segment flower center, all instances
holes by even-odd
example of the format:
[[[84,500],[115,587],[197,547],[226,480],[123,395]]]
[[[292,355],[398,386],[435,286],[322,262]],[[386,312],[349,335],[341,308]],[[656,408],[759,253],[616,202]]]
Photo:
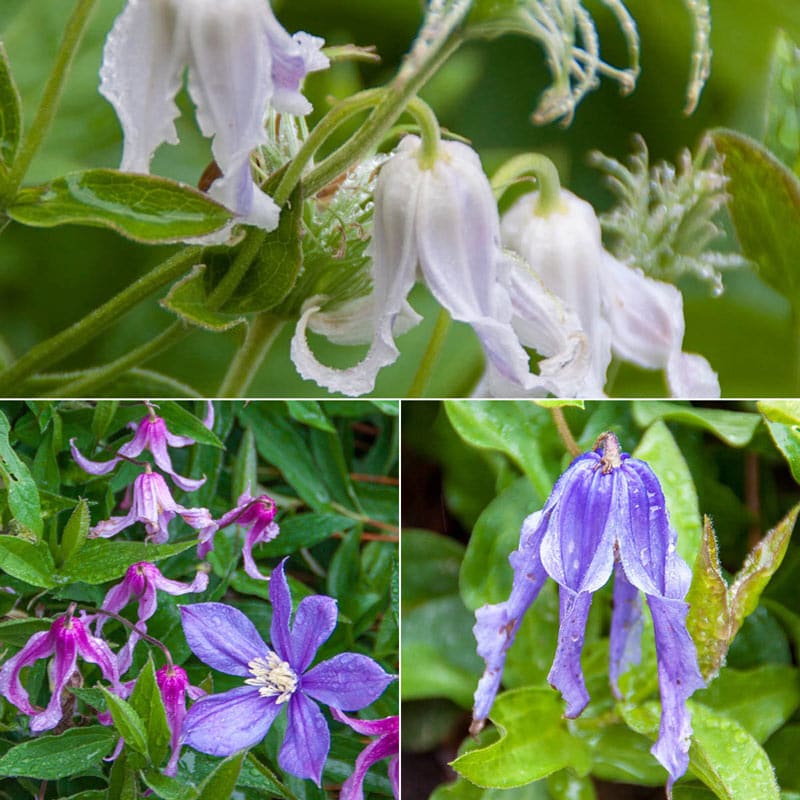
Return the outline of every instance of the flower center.
[[[621,466],[622,461],[619,443],[615,435],[610,432],[605,432],[598,437],[594,445],[594,450],[602,448],[603,452],[599,465],[604,475]]]
[[[280,659],[276,653],[270,652],[266,658],[259,657],[248,663],[248,668],[254,677],[244,680],[246,684],[258,687],[260,695],[264,697],[276,697],[276,704],[286,703],[299,685],[297,676],[288,663]]]

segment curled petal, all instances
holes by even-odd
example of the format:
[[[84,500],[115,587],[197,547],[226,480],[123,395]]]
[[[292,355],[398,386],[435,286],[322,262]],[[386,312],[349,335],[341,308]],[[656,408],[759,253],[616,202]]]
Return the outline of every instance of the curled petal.
[[[104,475],[109,473],[116,467],[120,460],[119,458],[113,458],[108,461],[102,462],[93,461],[83,456],[78,449],[75,443],[76,439],[74,437],[70,439],[70,448],[73,459],[83,471],[93,475]]]
[[[279,753],[278,762],[282,769],[300,778],[313,780],[318,786],[321,784],[322,770],[330,748],[330,733],[324,717],[319,707],[300,692],[296,692],[290,699],[288,705],[288,723],[285,737]]]
[[[220,694],[210,695],[198,699],[187,713],[183,723],[182,735],[184,743],[202,752],[218,756],[226,756],[253,746],[263,739],[282,707],[275,702],[274,698],[260,696],[258,690],[250,686],[242,686]]]
[[[577,594],[560,585],[559,589],[560,611],[560,620],[557,650],[547,681],[560,691],[567,703],[565,715],[568,719],[578,717],[590,700],[585,684],[580,659],[584,641],[586,624],[593,594],[586,592]]]
[[[111,683],[115,689],[119,689],[119,673],[117,667],[117,662],[106,642],[102,639],[91,635],[86,626],[81,620],[73,619],[74,637],[78,652],[84,661],[97,664],[104,678]]]
[[[301,688],[303,692],[326,705],[346,711],[359,710],[374,702],[396,677],[384,672],[377,662],[366,656],[354,653],[342,653],[316,665],[301,677]]]
[[[620,565],[616,563],[609,647],[610,651],[609,664],[609,673],[612,690],[617,699],[622,699],[618,684],[620,676],[640,662],[641,656],[642,615],[641,598],[639,590],[628,581]]]
[[[363,800],[363,782],[370,767],[379,761],[392,756],[396,756],[398,748],[398,740],[391,741],[388,736],[378,739],[368,744],[357,757],[353,772],[341,787],[340,800]]]
[[[218,671],[243,677],[250,676],[249,663],[257,658],[265,658],[269,651],[252,622],[239,610],[228,605],[219,603],[200,603],[180,607],[182,625],[187,642],[193,653],[202,661]]]
[[[28,693],[21,684],[20,679],[21,670],[41,659],[46,658],[54,652],[55,640],[52,630],[35,633],[18,653],[7,660],[0,669],[0,694],[16,707],[25,713],[31,715],[37,713],[37,709],[31,704]]]
[[[331,708],[331,713],[334,719],[347,725],[356,732],[366,736],[385,736],[390,735],[399,736],[399,716],[393,716],[387,717],[380,719],[363,719],[349,716],[335,708]]]
[[[62,706],[62,693],[74,672],[76,668],[78,649],[76,640],[71,631],[65,631],[62,627],[61,631],[56,632],[56,645],[53,659],[48,670],[51,692],[51,698],[44,711],[31,715],[30,720],[30,728],[33,733],[37,733],[54,728],[61,720],[63,715]],[[60,620],[54,624],[54,630],[59,624]]]
[[[244,563],[245,571],[249,576],[257,580],[267,580],[270,578],[260,573],[252,555],[252,549],[257,544],[274,540],[280,534],[280,527],[274,522],[255,524],[246,535],[242,551]]]
[[[269,34],[272,56],[272,75],[274,90],[271,104],[278,111],[300,116],[310,113],[312,106],[299,90],[307,73],[326,69],[330,62],[321,50],[325,40],[300,31],[291,38],[273,16],[269,26]]]
[[[710,398],[719,398],[721,394],[718,376],[704,357],[694,353],[678,352],[671,355],[666,368],[667,380],[670,392],[673,397]]]

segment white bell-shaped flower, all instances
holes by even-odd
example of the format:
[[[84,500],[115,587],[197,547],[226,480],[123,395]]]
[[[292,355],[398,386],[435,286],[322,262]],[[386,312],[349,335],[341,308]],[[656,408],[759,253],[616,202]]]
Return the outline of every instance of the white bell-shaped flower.
[[[408,135],[381,171],[376,186],[372,245],[373,267],[372,344],[364,360],[354,367],[338,371],[318,363],[306,341],[306,327],[319,328],[314,322],[315,304],[306,304],[292,343],[292,356],[300,374],[333,391],[356,395],[372,391],[378,371],[399,356],[393,337],[419,318],[406,300],[418,276],[453,319],[471,324],[479,338],[490,365],[491,377],[529,392],[564,394],[560,372],[573,370],[571,358],[560,354],[541,375],[531,374],[528,356],[512,326],[514,310],[509,292],[510,266],[499,244],[499,218],[491,188],[474,150],[459,142],[441,142],[433,165],[420,163],[420,139]],[[366,320],[364,304],[352,308]],[[581,352],[571,341],[569,351],[572,356]]]
[[[210,186],[209,195],[236,213],[240,221],[270,230],[278,225],[279,210],[273,201],[256,186],[250,171],[250,152],[265,141],[264,119],[270,105],[280,112],[305,115],[312,108],[299,90],[306,73],[328,67],[328,59],[319,51],[324,41],[300,32],[291,37],[275,18],[267,0],[129,0],[106,39],[99,91],[113,104],[123,129],[124,146],[121,170],[148,173],[153,154],[162,142],[179,142],[174,122],[179,114],[175,99],[182,82],[184,69],[188,68],[188,89],[197,108],[198,123],[205,136],[213,137],[212,152],[222,175]]]

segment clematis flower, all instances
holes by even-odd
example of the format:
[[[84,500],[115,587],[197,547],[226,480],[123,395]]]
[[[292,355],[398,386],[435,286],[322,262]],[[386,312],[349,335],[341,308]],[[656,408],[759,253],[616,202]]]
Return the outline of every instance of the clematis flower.
[[[148,414],[137,424],[132,423],[131,427],[135,430],[134,438],[119,448],[115,457],[107,461],[99,462],[93,461],[83,456],[75,444],[75,438],[70,439],[70,446],[73,459],[86,472],[93,475],[105,475],[111,472],[121,461],[136,458],[146,449],[152,453],[156,464],[160,469],[171,477],[175,484],[185,491],[194,491],[204,484],[206,479],[192,479],[181,476],[174,471],[167,447],[186,447],[196,443],[193,439],[171,433],[167,427],[165,420],[157,416],[152,406],[148,404]],[[204,422],[205,427],[212,430],[214,421],[214,408],[212,402],[207,400],[207,410]]]
[[[69,613],[56,619],[49,630],[35,633],[18,653],[7,660],[0,670],[0,694],[21,711],[30,716],[30,727],[32,732],[37,733],[56,727],[63,717],[62,694],[76,670],[77,656],[81,657],[84,661],[98,665],[104,678],[118,691],[120,687],[116,659],[107,644],[101,639],[91,635],[85,618],[78,618]],[[46,709],[35,708],[20,681],[21,670],[53,655],[48,668],[51,692],[51,697]]]
[[[566,190],[562,190],[560,207],[548,213],[540,211],[538,192],[521,197],[503,217],[501,227],[503,243],[522,256],[546,287],[560,297],[577,316],[591,348],[591,379],[584,388],[584,396],[602,396],[612,350],[621,358],[644,368],[665,370],[670,394],[680,397],[719,397],[720,390],[716,374],[704,357],[682,351],[685,326],[682,295],[675,286],[646,277],[641,272],[618,261],[603,248],[599,222],[592,206]],[[529,279],[517,272],[517,293]]]
[[[291,37],[276,19],[267,0],[129,0],[107,38],[101,70],[100,92],[113,105],[123,128],[124,146],[121,170],[147,173],[153,154],[160,144],[179,142],[174,122],[179,113],[175,98],[181,86],[183,70],[188,67],[188,90],[197,108],[197,120],[204,135],[213,138],[212,151],[222,176],[213,183],[208,193],[237,214],[242,222],[271,230],[278,225],[279,209],[255,184],[250,169],[250,152],[266,141],[264,120],[270,106],[279,112],[304,115],[312,108],[299,89],[307,73],[327,68],[329,61],[320,51],[323,40],[301,32]]]
[[[476,152],[460,142],[440,142],[437,160],[431,165],[421,163],[420,138],[406,135],[391,158],[383,166],[376,183],[372,246],[373,303],[358,302],[354,312],[362,325],[362,337],[372,343],[366,357],[353,368],[338,370],[320,364],[307,344],[306,328],[313,327],[321,305],[318,298],[311,298],[304,307],[292,341],[291,354],[300,375],[330,390],[354,396],[372,391],[378,371],[399,357],[393,337],[420,320],[407,298],[419,274],[438,302],[454,319],[472,325],[491,364],[490,378],[495,375],[527,391],[562,395],[562,372],[569,374],[581,350],[571,341],[566,352],[543,353],[549,357],[537,376],[531,373],[527,354],[512,326],[513,306],[509,291],[509,262],[500,247],[499,218],[492,191]],[[348,325],[341,341],[357,341]],[[371,314],[371,325],[363,322]]]
[[[337,615],[336,601],[328,597],[315,595],[304,598],[299,604],[291,627],[292,602],[284,570],[285,558],[272,572],[269,591],[273,611],[271,629],[272,648],[264,643],[253,624],[237,609],[221,603],[204,603],[181,607],[183,629],[190,648],[200,660],[219,671],[244,678],[243,685],[221,694],[201,698],[190,708],[183,725],[183,742],[202,752],[223,756],[251,747],[261,741],[282,709],[287,708],[288,724],[278,759],[281,768],[292,775],[320,783],[322,771],[330,746],[330,732],[317,702],[342,710],[352,711],[364,708],[378,698],[394,677],[385,673],[375,661],[361,654],[341,653],[308,669],[317,650],[328,638],[335,627]]]
[[[164,591],[174,596],[203,591],[208,587],[208,573],[200,569],[191,583],[186,583],[166,578],[154,564],[147,562],[137,562],[128,568],[122,581],[108,591],[101,605],[101,609],[117,614],[134,598],[138,599],[137,627],[143,632],[147,631],[146,621],[152,617],[157,608],[157,590]],[[133,652],[140,638],[139,632],[131,630],[127,642],[119,652],[117,658],[120,675],[124,675],[131,665]],[[100,613],[97,620],[95,632],[99,637],[109,617]]]
[[[246,575],[258,580],[269,580],[269,576],[263,575],[258,569],[252,556],[252,549],[256,544],[271,541],[277,537],[280,531],[279,526],[273,521],[277,511],[276,503],[265,494],[255,498],[251,497],[249,489],[240,496],[236,507],[228,512],[216,522],[217,530],[221,530],[233,524],[249,527],[242,550]],[[213,547],[214,530],[207,539],[201,538],[198,548],[198,557],[204,558]]]
[[[580,658],[592,595],[616,572],[610,641],[610,674],[613,691],[619,696],[617,678],[639,659],[638,640],[642,612],[638,592],[645,593],[653,620],[662,711],[659,736],[651,751],[669,773],[667,788],[686,771],[692,727],[686,701],[695,690],[705,686],[698,668],[695,646],[685,627],[688,607],[685,601],[692,573],[676,551],[676,535],[669,522],[664,496],[655,474],[646,463],[620,452],[615,435],[606,432],[600,436],[594,450],[575,459],[558,481],[543,508],[523,521],[519,547],[508,557],[515,575],[509,600],[477,609],[474,631],[486,668],[475,693],[472,732],[479,731],[490,711],[500,684],[506,655],[527,610],[535,600],[548,574],[559,584],[560,625],[556,655],[548,679],[566,699],[566,717],[578,717],[589,701],[581,669]]]
[[[136,477],[133,486],[130,509],[125,516],[112,517],[99,523],[91,529],[90,536],[94,538],[108,538],[138,522],[143,524],[147,532],[147,540],[157,544],[166,542],[169,536],[168,524],[178,514],[202,536],[209,536],[217,528],[207,508],[187,508],[179,504],[174,500],[164,479],[160,474],[154,472],[147,466],[145,471]]]
[[[178,665],[168,664],[156,671],[156,681],[164,703],[170,736],[171,755],[164,773],[169,776],[174,776],[177,771],[177,766],[182,747],[181,738],[181,732],[186,713],[186,695],[195,701],[206,694],[203,689],[190,685],[188,677],[184,669]]]
[[[363,800],[363,783],[366,773],[373,764],[385,758],[390,758],[388,770],[394,796],[399,799],[399,716],[392,716],[377,720],[365,720],[349,717],[333,707],[331,711],[333,718],[347,725],[359,734],[378,737],[366,746],[356,759],[353,774],[343,783],[339,796],[340,800]]]

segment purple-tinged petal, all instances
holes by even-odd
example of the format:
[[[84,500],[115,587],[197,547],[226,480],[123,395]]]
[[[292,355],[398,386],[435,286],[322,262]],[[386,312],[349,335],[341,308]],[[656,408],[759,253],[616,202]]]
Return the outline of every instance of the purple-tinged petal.
[[[153,583],[148,581],[145,586],[144,590],[139,598],[137,614],[139,623],[141,623],[153,616],[157,609],[157,598],[156,589]]]
[[[562,693],[567,705],[564,715],[568,718],[574,718],[580,715],[590,700],[585,684],[580,659],[583,646],[587,619],[593,595],[588,592],[577,594],[563,587],[559,587],[560,613],[560,620],[557,650],[547,681]]]
[[[292,665],[296,673],[303,673],[311,663],[319,647],[328,639],[335,627],[338,613],[336,601],[332,598],[319,595],[314,595],[303,599],[299,604],[295,616],[291,633]]]
[[[174,482],[178,487],[187,492],[193,492],[200,488],[205,482],[207,478],[193,479],[182,476],[174,470],[167,448],[166,427],[164,421],[160,419],[156,420],[161,423],[161,427],[151,426],[150,448],[157,466],[171,477]]]
[[[689,762],[688,753],[692,730],[690,712],[685,703],[695,690],[704,688],[705,684],[699,671],[695,646],[686,628],[688,605],[682,601],[649,596],[647,600],[653,619],[662,712],[658,739],[651,749],[652,753],[671,775],[666,785],[669,793],[673,782],[685,773]]]
[[[61,720],[63,716],[62,703],[62,693],[76,669],[77,655],[78,650],[75,637],[65,624],[65,619],[61,618],[54,623],[55,640],[56,640],[54,657],[50,664],[48,671],[51,691],[51,698],[45,710],[30,717],[30,728],[33,733],[37,733],[54,728]]]
[[[137,458],[150,445],[151,435],[153,424],[153,420],[148,414],[136,425],[134,438],[120,447],[117,454],[126,458],[133,459]]]
[[[381,760],[397,754],[398,746],[397,740],[391,741],[391,737],[384,736],[368,744],[357,757],[354,767],[354,771],[342,786],[339,796],[340,800],[363,800],[363,782],[370,767],[377,762]]]
[[[399,800],[399,757],[395,757],[390,760],[388,768],[388,773],[392,788],[395,800]]]
[[[74,436],[70,441],[70,448],[73,459],[83,471],[93,475],[105,475],[109,473],[114,469],[121,459],[116,457],[104,462],[99,462],[93,461],[83,456],[78,449],[75,443],[76,440]]]
[[[235,507],[224,514],[217,522],[218,529],[221,530],[233,524],[246,525],[249,519],[247,512],[254,500],[248,489],[238,499]]]
[[[218,756],[227,756],[253,746],[263,739],[282,707],[272,698],[260,696],[258,690],[250,686],[242,686],[220,694],[210,695],[197,700],[187,713],[183,723],[182,734],[183,743],[205,753]]]
[[[79,619],[72,619],[73,635],[79,653],[83,660],[98,665],[104,678],[117,688],[119,684],[119,676],[116,658],[105,641],[91,635],[83,621]]]
[[[324,717],[319,707],[300,692],[295,692],[288,703],[288,723],[285,737],[277,760],[282,769],[299,778],[312,780],[319,786],[321,782],[322,770],[330,748],[330,733]]]
[[[271,541],[276,538],[280,531],[279,526],[273,522],[269,522],[268,524],[256,523],[246,535],[242,550],[245,572],[251,577],[258,580],[269,580],[269,576],[265,576],[260,573],[252,555],[252,549],[255,544]]]
[[[353,653],[342,653],[320,663],[302,676],[299,689],[323,704],[346,711],[360,710],[370,704],[381,695],[390,682],[396,677],[388,674],[372,659],[364,655]]]
[[[269,651],[252,622],[239,610],[226,604],[216,603],[201,603],[187,606],[180,606],[181,618],[185,636],[191,650],[202,661],[214,669],[224,673],[246,677],[250,676],[249,663],[257,658],[265,658]]]
[[[192,582],[188,583],[169,579],[163,576],[160,570],[156,570],[156,574],[151,578],[152,584],[157,589],[168,593],[174,596],[179,596],[188,593],[196,593],[205,591],[208,585],[208,573],[202,569],[198,570]]]
[[[186,672],[182,667],[175,665],[166,665],[156,672],[156,679],[164,704],[170,735],[171,755],[164,773],[173,777],[176,773],[182,745],[180,741],[182,728],[186,713],[186,693],[189,686],[189,682]]]
[[[20,673],[22,669],[29,666],[38,660],[49,657],[55,650],[55,637],[52,629],[33,634],[25,645],[20,651],[5,662],[0,670],[0,694],[20,710],[29,715],[35,714],[37,710],[31,703],[27,692],[22,686],[20,680]]]
[[[349,716],[335,708],[331,708],[331,713],[334,719],[348,726],[353,730],[363,735],[370,736],[383,736],[391,734],[399,736],[399,717],[396,715],[378,719],[370,719],[366,720]]]
[[[270,634],[271,644],[282,660],[292,663],[292,648],[289,624],[292,610],[292,601],[287,580],[285,576],[285,564],[289,557],[282,560],[272,572],[270,581],[269,594],[272,605],[271,633]]]
[[[179,507],[178,512],[185,522],[198,532],[202,536],[207,537],[216,532],[217,527],[208,509],[204,508],[189,508]]]
[[[215,411],[214,406],[211,400],[206,400],[206,413],[203,420],[203,424],[208,430],[213,431],[214,424],[215,418]]]
[[[90,530],[90,538],[108,538],[135,524],[138,520],[132,508],[126,516],[113,516],[106,520],[100,522]]]
[[[543,510],[527,516],[523,523],[518,548],[510,554],[509,559],[514,573],[512,589],[508,600],[502,603],[484,606],[476,611],[476,623],[473,630],[477,643],[477,653],[485,661],[486,667],[476,689],[474,697],[472,730],[476,733],[480,730],[491,709],[500,686],[507,651],[512,644],[525,613],[537,597],[548,575],[542,566],[539,553],[541,541],[548,521]]]
[[[615,567],[615,577],[609,647],[610,651],[609,664],[609,674],[612,690],[617,699],[622,699],[618,684],[619,677],[641,661],[642,610],[639,590],[628,581],[621,566],[617,563]]]
[[[134,578],[135,570],[138,565],[135,564],[129,567],[123,580],[111,588],[106,594],[101,605],[101,609],[117,614],[123,608],[127,605],[135,591],[132,585]],[[98,614],[95,630],[96,634],[99,636],[110,617],[104,614]]]

